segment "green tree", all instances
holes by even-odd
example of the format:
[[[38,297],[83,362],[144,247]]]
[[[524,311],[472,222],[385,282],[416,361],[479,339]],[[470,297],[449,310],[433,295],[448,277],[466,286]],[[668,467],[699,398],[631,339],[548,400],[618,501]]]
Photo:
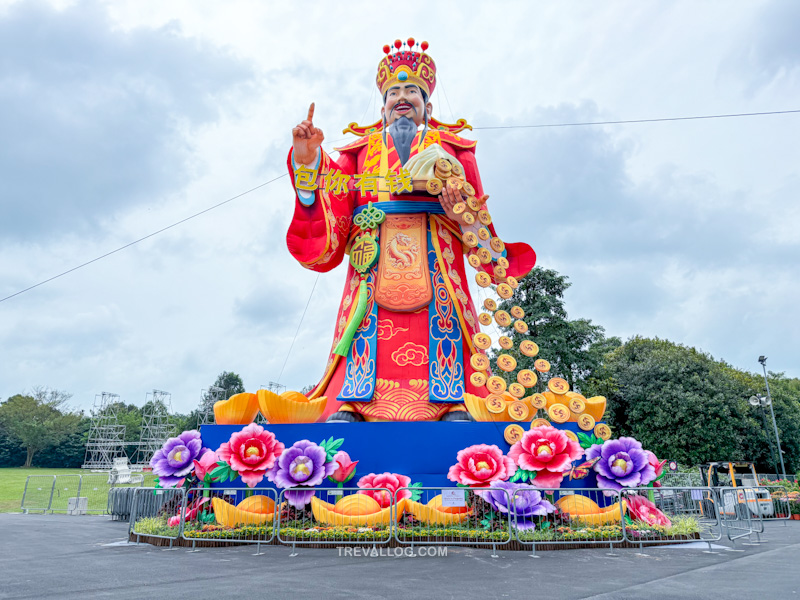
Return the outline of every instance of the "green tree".
[[[238,374],[232,372],[222,371],[212,385],[216,387],[226,390],[225,399],[227,399],[236,394],[246,392],[245,387],[241,378]]]
[[[60,443],[79,428],[82,417],[81,413],[71,411],[65,406],[71,395],[61,391],[35,387],[31,395],[14,395],[0,405],[0,425],[10,438],[19,442],[26,452],[25,467],[30,467],[36,454]]]
[[[605,354],[621,345],[621,340],[616,337],[605,338],[605,329],[587,319],[570,320],[564,305],[564,293],[571,285],[566,277],[553,270],[536,267],[523,279],[511,299],[501,301],[498,308],[510,313],[512,306],[519,306],[526,313],[523,319],[529,328],[529,333],[519,333],[511,326],[500,328],[503,334],[511,338],[515,348],[509,352],[517,361],[518,369],[533,369],[534,360],[544,357],[551,365],[550,375],[564,377],[573,389],[578,389],[599,367]],[[526,339],[533,339],[541,349],[537,357],[526,357],[519,352],[519,343]],[[492,360],[493,371],[497,371]]]
[[[760,470],[773,470],[769,442],[771,431],[765,428],[759,411],[748,404],[748,397],[763,390],[763,378],[739,370],[700,351],[664,340],[635,337],[606,356],[604,364],[586,384],[587,394],[607,396],[608,402],[606,417],[617,436],[632,436],[659,456],[687,464],[724,460],[747,460],[755,462]],[[788,470],[800,467],[800,405],[792,394],[794,382],[774,375],[770,383],[775,386],[772,394]]]

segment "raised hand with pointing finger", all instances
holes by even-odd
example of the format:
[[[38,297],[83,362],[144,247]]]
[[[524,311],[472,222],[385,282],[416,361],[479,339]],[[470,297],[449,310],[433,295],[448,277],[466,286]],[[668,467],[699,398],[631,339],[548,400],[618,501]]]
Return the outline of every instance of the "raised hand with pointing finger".
[[[321,129],[317,128],[313,125],[313,119],[315,107],[315,103],[312,102],[308,110],[307,118],[292,129],[293,139],[294,158],[297,163],[301,164],[310,165],[316,160],[317,152],[324,139],[324,135]]]

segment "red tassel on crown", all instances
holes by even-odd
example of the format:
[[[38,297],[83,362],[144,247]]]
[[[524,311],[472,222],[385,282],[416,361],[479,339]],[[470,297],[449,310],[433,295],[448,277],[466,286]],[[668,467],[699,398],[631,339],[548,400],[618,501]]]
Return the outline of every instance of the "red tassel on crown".
[[[394,53],[391,45],[385,45],[383,49],[386,56],[379,62],[376,84],[383,96],[391,86],[401,83],[412,83],[418,85],[430,97],[435,87],[436,81],[436,69],[434,61],[426,53],[429,44],[424,41],[420,44],[415,42],[414,38],[409,38],[405,44],[399,39],[394,42]],[[415,47],[421,48],[419,52],[414,50]]]

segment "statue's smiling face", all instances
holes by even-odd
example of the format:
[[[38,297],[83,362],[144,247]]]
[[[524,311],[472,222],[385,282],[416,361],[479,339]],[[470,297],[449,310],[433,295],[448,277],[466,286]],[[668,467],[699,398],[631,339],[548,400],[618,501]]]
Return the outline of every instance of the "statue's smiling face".
[[[420,125],[424,120],[425,111],[431,111],[431,106],[430,102],[426,105],[423,93],[417,85],[400,83],[390,88],[386,93],[384,106],[381,113],[385,116],[387,125],[391,124],[400,117],[407,117],[413,120],[416,125]]]

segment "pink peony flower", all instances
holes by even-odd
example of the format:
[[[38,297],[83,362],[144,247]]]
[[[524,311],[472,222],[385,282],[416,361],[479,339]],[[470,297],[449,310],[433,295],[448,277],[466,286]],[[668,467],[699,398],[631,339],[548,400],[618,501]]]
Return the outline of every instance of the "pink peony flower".
[[[461,450],[457,453],[457,464],[450,467],[447,477],[454,482],[473,487],[489,487],[496,482],[505,481],[515,473],[516,467],[513,459],[503,455],[502,451],[495,445],[477,444]]]
[[[184,520],[188,522],[195,519],[202,506],[210,500],[208,497],[201,497],[188,506],[187,509]],[[180,524],[181,517],[180,513],[169,518],[167,522],[168,526],[173,527]]]
[[[521,469],[538,472],[531,484],[539,488],[559,488],[565,472],[570,470],[572,462],[583,455],[583,451],[578,443],[568,438],[565,433],[550,426],[541,426],[533,428],[525,433],[522,439],[514,444],[508,454]]]
[[[339,484],[347,483],[355,475],[356,466],[359,461],[352,461],[347,452],[339,451],[333,456],[333,462],[336,462],[338,465],[337,469],[329,476],[329,479]]]
[[[218,459],[216,451],[207,450],[200,458],[199,460],[195,459],[194,462],[194,472],[199,482],[206,482],[206,477],[209,476],[209,482],[211,481],[210,474],[217,466]]]
[[[284,450],[284,444],[277,441],[275,435],[259,425],[252,423],[230,437],[229,442],[222,443],[217,452],[219,459],[228,463],[231,468],[239,474],[245,484],[249,487],[254,487],[262,480],[267,470],[273,467],[277,459]]]
[[[410,477],[404,475],[387,473],[377,474],[371,473],[360,478],[357,484],[359,488],[383,488],[383,490],[378,490],[370,489],[359,491],[358,493],[370,496],[377,501],[381,508],[388,508],[392,503],[396,492],[401,488],[407,488],[411,482]],[[397,501],[402,499],[411,497],[411,490],[404,489],[395,495]]]
[[[646,451],[648,458],[649,463],[654,469],[656,478],[653,482],[653,487],[661,487],[661,483],[658,480],[661,476],[663,472],[663,468],[667,461],[666,459],[659,461],[659,460],[654,453],[650,451]]]
[[[648,499],[643,496],[636,494],[626,497],[628,514],[635,520],[641,521],[653,526],[671,527],[671,522],[667,516],[662,512]]]

